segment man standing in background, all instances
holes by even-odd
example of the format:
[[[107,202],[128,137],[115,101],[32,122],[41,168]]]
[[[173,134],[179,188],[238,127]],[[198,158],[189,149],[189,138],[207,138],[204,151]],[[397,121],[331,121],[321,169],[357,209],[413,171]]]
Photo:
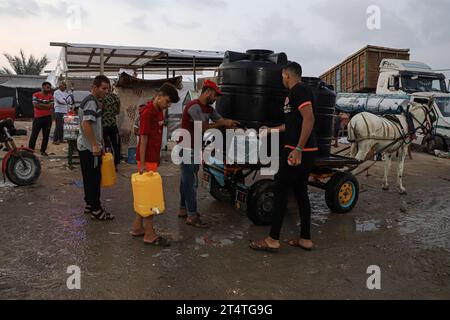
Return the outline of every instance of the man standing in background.
[[[48,82],[44,82],[42,85],[42,90],[33,94],[34,118],[29,144],[29,148],[33,150],[35,149],[37,139],[41,130],[42,130],[43,136],[40,152],[42,156],[49,156],[46,152],[47,148],[52,125],[52,113],[54,106],[54,100],[52,92],[51,84]]]
[[[55,109],[55,128],[53,136],[53,144],[58,145],[63,142],[64,138],[64,117],[68,112],[68,104],[69,94],[67,91],[67,84],[64,82],[60,82],[59,89],[55,91],[54,95]]]
[[[103,100],[102,118],[103,132],[105,142],[109,142],[114,154],[114,160],[116,168],[120,163],[121,158],[120,143],[120,139],[119,132],[117,124],[117,117],[120,113],[120,109],[121,103],[119,97],[111,91]]]

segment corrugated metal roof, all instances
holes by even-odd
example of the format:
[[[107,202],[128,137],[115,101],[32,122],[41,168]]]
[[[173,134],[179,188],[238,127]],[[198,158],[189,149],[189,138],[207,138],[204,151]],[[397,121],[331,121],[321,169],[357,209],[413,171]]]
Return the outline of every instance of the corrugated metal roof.
[[[194,64],[196,70],[210,70],[218,67],[222,62],[224,56],[224,52],[203,50],[177,49],[173,49],[150,47],[118,46],[109,45],[93,44],[57,43],[50,43],[51,46],[62,47],[65,52],[60,56],[65,59],[66,68],[68,72],[99,72],[101,65],[101,59],[102,53],[104,58],[104,69],[105,73],[112,72],[116,72],[121,68],[135,69],[147,71],[153,71],[158,70],[165,71],[166,69],[181,71],[194,68]]]

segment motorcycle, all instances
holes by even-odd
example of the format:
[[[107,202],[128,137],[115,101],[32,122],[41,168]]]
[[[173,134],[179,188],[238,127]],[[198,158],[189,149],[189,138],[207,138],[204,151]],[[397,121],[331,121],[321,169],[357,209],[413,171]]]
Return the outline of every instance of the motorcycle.
[[[14,123],[12,119],[0,120],[0,150],[3,150],[7,152],[2,162],[2,169],[3,177],[7,177],[11,182],[19,186],[28,186],[34,184],[38,179],[41,173],[41,165],[39,160],[31,149],[24,147],[17,147],[12,136],[26,136],[27,134],[26,130],[19,130],[15,128]]]

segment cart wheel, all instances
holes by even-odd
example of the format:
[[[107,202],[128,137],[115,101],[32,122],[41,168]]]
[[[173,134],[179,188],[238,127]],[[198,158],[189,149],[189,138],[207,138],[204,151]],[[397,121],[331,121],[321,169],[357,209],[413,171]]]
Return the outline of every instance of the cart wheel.
[[[275,182],[272,180],[266,180],[268,179],[259,181],[252,186],[249,194],[247,216],[255,225],[262,226],[271,225],[272,219],[275,209]]]
[[[358,201],[359,195],[359,183],[355,176],[349,173],[340,172],[335,174],[327,184],[325,198],[327,206],[334,212],[342,214],[347,213],[353,210],[356,205]]]
[[[211,186],[210,193],[217,201],[224,202],[231,202],[234,200],[235,192],[234,190],[229,190],[228,188],[220,186],[219,184],[213,176],[211,176]]]

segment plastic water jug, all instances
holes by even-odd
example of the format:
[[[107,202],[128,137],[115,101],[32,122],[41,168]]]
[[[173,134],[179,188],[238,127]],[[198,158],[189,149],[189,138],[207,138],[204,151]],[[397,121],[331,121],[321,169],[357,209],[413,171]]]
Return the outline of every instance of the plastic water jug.
[[[132,185],[134,201],[134,208],[136,213],[145,218],[150,216],[164,213],[165,209],[162,180],[161,176],[155,172],[149,172],[141,175],[138,173],[132,175]]]
[[[116,181],[116,173],[113,154],[109,153],[107,153],[102,157],[101,176],[101,186],[104,188],[112,187],[115,185]]]

